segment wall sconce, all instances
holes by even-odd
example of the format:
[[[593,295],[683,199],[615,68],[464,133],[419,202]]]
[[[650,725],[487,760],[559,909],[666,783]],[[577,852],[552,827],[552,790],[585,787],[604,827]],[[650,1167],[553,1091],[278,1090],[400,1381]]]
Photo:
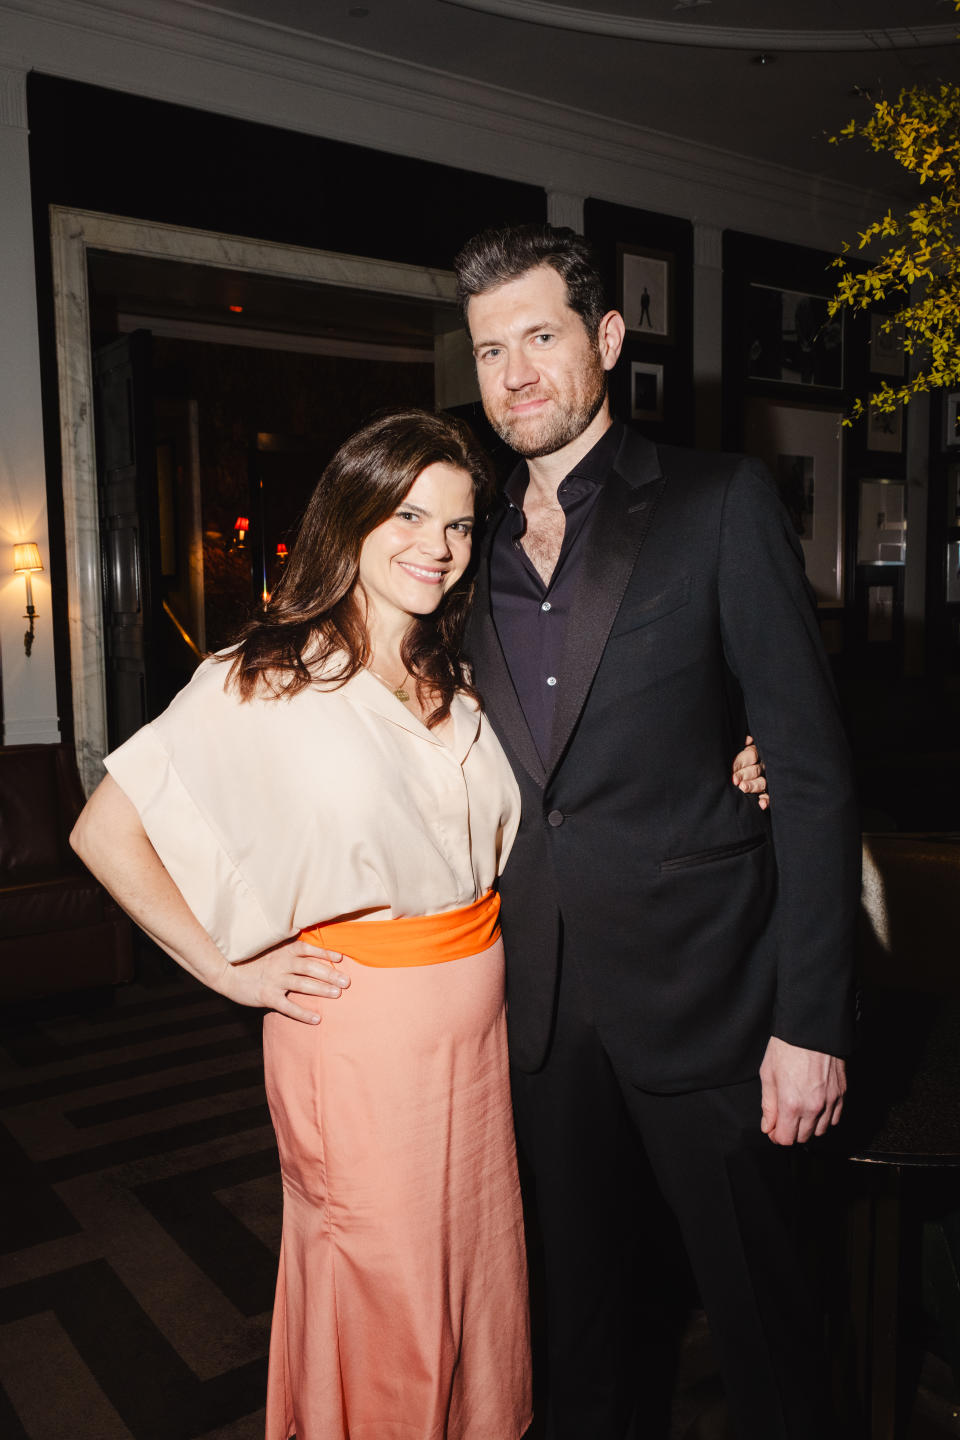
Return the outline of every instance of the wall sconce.
[[[278,542],[276,549],[276,557],[281,566],[285,564],[288,557],[288,546],[283,542]]]
[[[33,599],[31,573],[42,572],[43,568],[40,558],[38,547],[35,542],[26,542],[14,545],[14,573],[24,573],[26,590],[26,612],[25,617],[29,623],[29,627],[24,636],[25,653],[29,657],[32,651],[36,614]]]
[[[245,548],[246,537],[251,524],[248,517],[238,516],[235,522],[234,529],[234,536],[232,548],[239,549]]]

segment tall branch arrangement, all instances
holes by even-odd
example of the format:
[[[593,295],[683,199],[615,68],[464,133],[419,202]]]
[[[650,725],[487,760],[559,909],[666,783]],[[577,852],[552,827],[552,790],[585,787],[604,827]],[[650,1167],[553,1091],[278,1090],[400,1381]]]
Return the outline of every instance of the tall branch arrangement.
[[[865,122],[852,120],[830,143],[864,140],[874,151],[887,153],[922,186],[917,202],[897,216],[890,210],[859,235],[859,251],[874,247],[878,257],[865,269],[850,266],[851,245],[833,263],[842,272],[828,311],[833,316],[845,309],[863,312],[881,304],[887,317],[881,329],[901,333],[905,352],[915,358],[912,374],[901,383],[884,382],[867,399],[879,412],[891,412],[919,392],[960,386],[960,86],[944,83],[936,87],[915,86],[903,89],[893,102],[883,97],[871,102],[871,114]],[[864,400],[857,398],[845,423],[849,424],[865,412]]]

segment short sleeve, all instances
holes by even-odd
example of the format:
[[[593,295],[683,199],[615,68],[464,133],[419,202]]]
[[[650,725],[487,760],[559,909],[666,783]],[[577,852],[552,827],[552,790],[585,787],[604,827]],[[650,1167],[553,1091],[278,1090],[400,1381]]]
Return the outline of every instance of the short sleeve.
[[[217,803],[218,793],[229,780],[229,765],[224,763],[223,747],[229,748],[230,736],[203,714],[202,693],[191,696],[189,686],[157,722],[149,723],[104,759],[105,767],[136,808],[148,838],[195,916],[230,962],[242,961],[291,935],[289,917],[269,912],[255,874],[246,873],[235,857],[237,849],[221,824],[225,807]],[[176,742],[186,729],[190,734],[190,751],[194,772],[198,767],[197,749],[208,751],[202,787],[186,784],[175,763]]]

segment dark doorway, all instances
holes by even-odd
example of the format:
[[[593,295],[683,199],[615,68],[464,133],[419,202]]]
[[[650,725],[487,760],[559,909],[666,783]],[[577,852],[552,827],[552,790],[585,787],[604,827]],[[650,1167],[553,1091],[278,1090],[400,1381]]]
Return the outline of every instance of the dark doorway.
[[[139,448],[127,482],[139,508],[141,543],[115,558],[116,586],[139,597],[138,632],[151,640],[138,648],[139,707],[111,705],[110,742],[114,746],[168,703],[205,654],[229,644],[239,626],[277,582],[305,504],[324,466],[342,441],[375,412],[400,405],[435,406],[437,351],[446,355],[460,319],[451,305],[131,256],[94,253],[89,257],[93,351],[113,356],[129,347],[132,331],[148,359],[138,378]],[[120,442],[102,435],[99,450]]]

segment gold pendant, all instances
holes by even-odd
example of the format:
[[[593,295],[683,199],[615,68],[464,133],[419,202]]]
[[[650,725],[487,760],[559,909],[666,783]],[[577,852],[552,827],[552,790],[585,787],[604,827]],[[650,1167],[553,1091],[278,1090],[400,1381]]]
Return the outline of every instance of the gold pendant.
[[[393,692],[398,700],[404,703],[408,702],[410,698],[409,692],[401,686],[397,688]]]

